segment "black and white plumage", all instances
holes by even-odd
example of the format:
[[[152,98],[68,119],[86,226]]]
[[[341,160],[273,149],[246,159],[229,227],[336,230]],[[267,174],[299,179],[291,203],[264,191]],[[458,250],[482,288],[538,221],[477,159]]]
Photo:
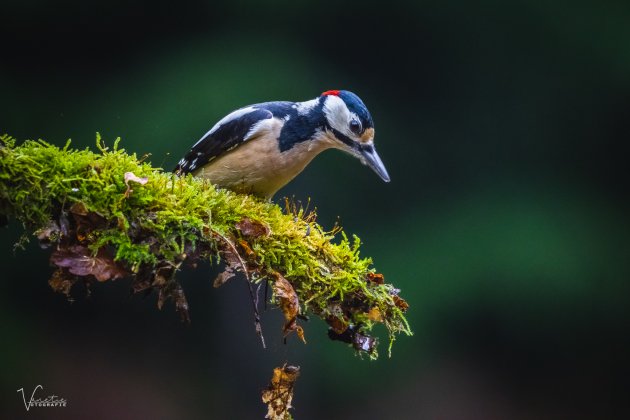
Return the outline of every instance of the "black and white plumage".
[[[216,185],[236,191],[270,198],[305,168],[316,155],[329,148],[336,148],[352,154],[374,170],[384,181],[389,182],[389,175],[374,148],[374,126],[371,115],[359,97],[348,91],[333,90],[325,92],[317,98],[302,102],[277,101],[251,105],[232,112],[215,124],[191,149],[179,162],[174,171],[179,174],[191,173],[196,176],[207,178]]]

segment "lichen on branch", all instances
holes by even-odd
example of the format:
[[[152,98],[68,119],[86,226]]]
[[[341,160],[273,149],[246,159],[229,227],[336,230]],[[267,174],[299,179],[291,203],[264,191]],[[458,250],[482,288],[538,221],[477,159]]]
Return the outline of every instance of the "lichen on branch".
[[[119,139],[109,149],[97,134],[96,151],[71,149],[69,141],[62,149],[42,141],[26,141],[19,145],[9,135],[0,136],[0,215],[20,221],[28,232],[34,232],[43,246],[52,248],[50,263],[57,268],[49,282],[54,289],[69,294],[73,284],[80,280],[102,282],[124,277],[131,278],[134,292],[157,290],[159,308],[171,298],[184,319],[188,319],[188,306],[184,292],[175,274],[186,265],[193,265],[202,260],[225,262],[226,270],[214,283],[219,286],[240,271],[252,285],[271,282],[274,302],[281,307],[286,319],[285,334],[297,331],[304,340],[304,328],[298,325],[300,317],[313,314],[328,322],[330,338],[349,343],[358,351],[377,358],[376,339],[369,334],[375,324],[382,323],[387,328],[391,345],[398,333],[412,334],[404,315],[408,305],[399,295],[399,291],[374,272],[371,259],[359,256],[360,240],[355,236],[350,240],[338,226],[328,232],[315,222],[316,213],[288,201],[284,209],[275,204],[253,197],[215,188],[210,182],[190,176],[180,177],[157,168],[118,147]]]

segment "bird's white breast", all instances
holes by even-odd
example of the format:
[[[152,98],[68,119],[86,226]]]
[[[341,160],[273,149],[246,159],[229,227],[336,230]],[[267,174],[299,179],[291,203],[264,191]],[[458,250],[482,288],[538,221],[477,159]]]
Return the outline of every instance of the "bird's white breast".
[[[262,196],[270,197],[302,171],[315,156],[330,146],[328,142],[317,139],[298,143],[288,150],[281,152],[279,146],[278,139],[284,121],[276,118],[261,121],[257,126],[255,132],[251,132],[247,141],[197,171],[193,175],[206,178],[218,186],[244,193],[251,193]]]

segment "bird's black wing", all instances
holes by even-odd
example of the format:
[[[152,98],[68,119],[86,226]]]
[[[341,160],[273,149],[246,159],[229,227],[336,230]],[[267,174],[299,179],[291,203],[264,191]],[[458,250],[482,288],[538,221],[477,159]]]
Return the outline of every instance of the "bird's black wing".
[[[254,136],[255,128],[256,123],[273,117],[272,111],[265,109],[252,106],[237,110],[229,114],[221,120],[197,142],[185,156],[179,162],[173,172],[181,175],[186,173],[193,172],[207,164],[219,156],[238,146],[250,138]]]

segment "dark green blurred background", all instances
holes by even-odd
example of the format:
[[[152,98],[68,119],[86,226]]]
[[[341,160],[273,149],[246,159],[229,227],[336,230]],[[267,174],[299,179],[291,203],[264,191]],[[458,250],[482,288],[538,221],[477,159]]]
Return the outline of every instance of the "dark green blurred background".
[[[200,2],[45,1],[29,0],[0,5],[0,130],[21,139],[42,138],[60,146],[70,137],[76,147],[93,146],[96,130],[110,143],[120,135],[127,151],[152,154],[151,161],[168,169],[217,120],[237,107],[266,100],[307,100],[328,89],[349,89],[359,94],[369,107],[376,124],[378,149],[393,179],[388,185],[356,161],[337,152],[324,153],[275,198],[290,195],[316,202],[322,223],[329,228],[337,220],[365,241],[363,250],[412,305],[408,315],[416,335],[399,339],[391,357],[372,362],[355,357],[343,344],[329,341],[319,319],[306,324],[307,346],[293,339],[284,347],[278,334],[282,320],[277,310],[266,312],[263,325],[271,349],[263,352],[254,332],[247,289],[241,280],[213,290],[214,267],[206,266],[182,274],[191,309],[192,326],[183,325],[171,306],[159,312],[154,297],[130,296],[128,280],[95,287],[88,299],[78,290],[73,305],[48,287],[48,255],[31,242],[26,251],[12,252],[21,229],[15,223],[3,231],[0,242],[3,267],[0,315],[2,337],[1,418],[262,418],[265,410],[258,397],[274,366],[286,361],[303,366],[294,401],[297,419],[488,419],[629,418],[630,358],[628,154],[624,152],[630,127],[630,2],[434,1],[372,3],[361,1]],[[69,401],[66,409],[33,408],[26,414],[17,388],[31,389],[38,384]]]

